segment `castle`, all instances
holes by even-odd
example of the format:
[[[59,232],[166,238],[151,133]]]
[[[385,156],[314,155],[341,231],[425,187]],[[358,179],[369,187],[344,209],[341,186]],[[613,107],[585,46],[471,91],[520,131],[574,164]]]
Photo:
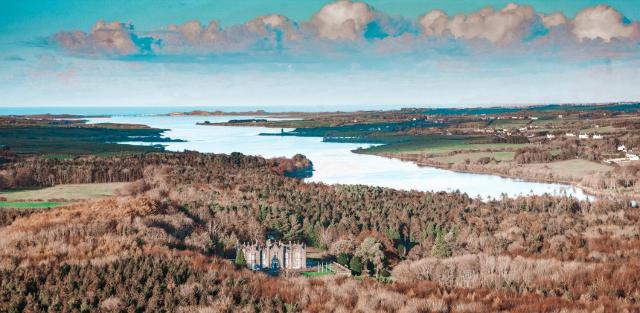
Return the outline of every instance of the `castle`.
[[[239,247],[243,252],[248,268],[255,270],[260,270],[281,271],[302,269],[306,268],[306,250],[304,244],[300,243],[283,243],[279,241],[267,240],[265,244],[259,243],[253,243],[241,244]]]

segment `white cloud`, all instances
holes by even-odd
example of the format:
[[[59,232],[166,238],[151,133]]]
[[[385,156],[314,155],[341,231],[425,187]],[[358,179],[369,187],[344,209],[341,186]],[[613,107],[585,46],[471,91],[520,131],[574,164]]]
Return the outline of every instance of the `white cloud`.
[[[549,15],[541,14],[540,15],[543,25],[548,28],[556,27],[567,23],[567,19],[565,15],[560,12],[556,12]]]
[[[608,43],[615,38],[638,38],[640,35],[640,27],[638,23],[632,23],[625,25],[622,14],[614,9],[606,5],[598,5],[598,6],[586,9],[578,13],[573,21],[573,32],[580,41],[587,39],[601,39]]]
[[[164,40],[173,40],[182,41],[187,43],[196,45],[207,44],[213,44],[220,36],[220,29],[218,24],[216,21],[212,21],[204,28],[199,21],[193,20],[180,25],[173,24],[168,26],[169,35]]]
[[[291,20],[286,17],[282,15],[276,14],[271,14],[273,15],[260,16],[253,19],[245,24],[248,29],[253,32],[259,35],[266,36],[272,31],[277,29],[283,32],[286,39],[293,40],[298,39],[300,36],[298,31]]]
[[[419,23],[422,27],[424,34],[428,36],[443,36],[448,31],[449,21],[448,17],[446,13],[440,10],[433,10],[424,15],[419,19]]]
[[[138,52],[138,49],[132,39],[132,27],[128,24],[116,22],[107,23],[101,20],[92,27],[92,31],[88,34],[80,31],[66,32],[59,32],[53,36],[54,40],[64,48],[69,50],[80,51],[87,53],[102,53],[126,55]]]
[[[296,54],[319,53],[342,55],[352,53],[382,53],[387,54],[412,52],[428,54],[433,51],[450,51],[467,43],[486,42],[486,45],[473,45],[487,51],[510,47],[502,50],[512,52],[553,47],[572,51],[578,49],[598,49],[602,50],[629,49],[640,37],[640,26],[625,19],[621,13],[605,5],[588,8],[578,13],[575,19],[569,19],[559,11],[548,15],[537,12],[531,7],[512,3],[499,10],[488,7],[472,13],[449,16],[442,10],[429,11],[413,22],[393,17],[379,11],[365,3],[348,0],[338,0],[325,5],[307,21],[295,22],[282,15],[275,14],[256,17],[242,24],[221,28],[215,20],[204,25],[195,20],[178,25],[172,24],[165,29],[144,33],[146,37],[142,37],[127,23],[98,21],[89,33],[79,31],[61,32],[51,37],[53,42],[72,52],[89,54],[130,55],[150,52],[160,55],[197,55],[275,51],[289,51]],[[447,38],[456,40],[428,41],[425,37]],[[590,39],[599,39],[590,43],[582,42]]]
[[[521,39],[527,34],[534,23],[539,19],[532,7],[528,6],[522,6],[512,3],[498,11],[488,7],[468,15],[460,14],[450,18],[443,12],[439,10],[432,11],[422,16],[419,21],[423,29],[424,34],[428,36],[437,36],[450,35],[456,38],[469,40],[482,39],[498,44],[506,44],[515,42]]]
[[[349,40],[355,40],[361,38],[366,25],[374,19],[375,13],[374,9],[365,3],[361,2],[352,2],[348,0],[340,0],[326,5],[320,9],[320,11],[313,15],[310,23],[317,31],[318,35],[322,38],[336,40],[336,39]]]

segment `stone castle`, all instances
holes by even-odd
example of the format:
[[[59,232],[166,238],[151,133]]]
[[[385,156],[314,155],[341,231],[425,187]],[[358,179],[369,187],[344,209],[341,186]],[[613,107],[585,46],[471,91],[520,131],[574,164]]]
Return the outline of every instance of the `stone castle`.
[[[281,271],[302,269],[306,268],[306,252],[305,245],[301,243],[283,243],[279,241],[267,240],[266,243],[253,243],[241,244],[239,247],[243,252],[248,268],[255,270],[260,270]]]

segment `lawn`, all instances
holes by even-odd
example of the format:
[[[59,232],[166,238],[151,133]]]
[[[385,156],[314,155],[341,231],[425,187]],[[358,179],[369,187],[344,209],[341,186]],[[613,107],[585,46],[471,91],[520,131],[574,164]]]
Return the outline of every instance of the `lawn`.
[[[302,276],[307,277],[318,277],[330,275],[334,275],[336,273],[329,271],[331,272],[305,272],[301,274]]]
[[[101,184],[77,184],[61,185],[39,189],[30,189],[6,191],[0,191],[0,197],[4,198],[8,201],[12,202],[27,201],[57,201],[61,200],[68,201],[94,199],[114,195],[115,191],[128,183],[103,183]]]
[[[328,271],[316,272],[318,271],[310,272],[305,272],[301,274],[302,276],[307,277],[318,277],[330,275],[334,275],[337,273],[329,266],[330,267]]]
[[[42,208],[50,208],[60,206],[66,204],[62,202],[18,202],[0,201],[0,208],[15,208],[19,209]]]

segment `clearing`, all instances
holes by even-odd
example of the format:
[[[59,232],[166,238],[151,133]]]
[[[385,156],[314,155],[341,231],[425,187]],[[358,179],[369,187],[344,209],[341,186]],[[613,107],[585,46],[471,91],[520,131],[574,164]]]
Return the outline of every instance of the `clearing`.
[[[103,183],[101,184],[75,184],[61,185],[39,189],[29,189],[5,191],[0,191],[0,197],[9,202],[47,201],[62,202],[68,202],[106,197],[114,195],[116,190],[121,188],[129,183]]]
[[[460,153],[453,155],[438,156],[430,159],[438,162],[447,164],[452,163],[454,164],[463,162],[468,159],[472,162],[476,162],[481,158],[486,157],[493,158],[499,161],[512,161],[516,152],[506,151],[502,151],[500,152],[480,152]]]
[[[585,176],[600,173],[604,173],[610,171],[613,167],[600,163],[578,159],[567,160],[548,163],[530,164],[525,165],[526,167],[538,170],[547,170],[558,176],[568,178],[580,179]]]

